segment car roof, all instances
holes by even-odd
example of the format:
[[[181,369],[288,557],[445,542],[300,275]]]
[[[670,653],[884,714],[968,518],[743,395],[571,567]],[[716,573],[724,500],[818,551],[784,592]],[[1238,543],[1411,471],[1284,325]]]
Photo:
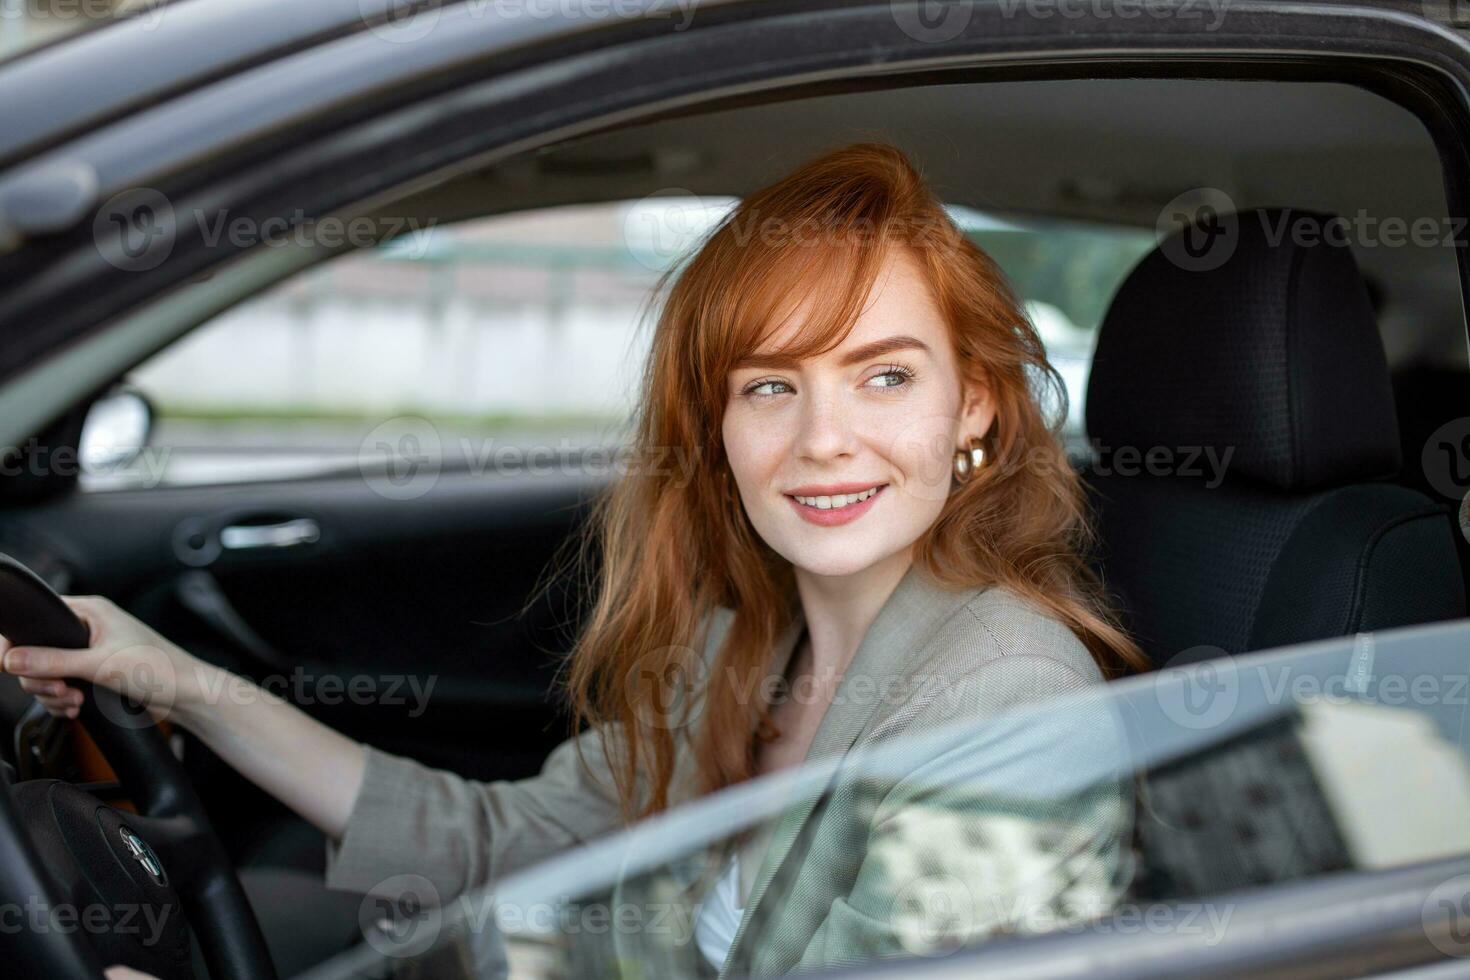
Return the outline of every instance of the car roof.
[[[9,96],[0,107],[0,132],[5,133],[0,162],[14,160],[85,129],[258,64],[368,27],[374,8],[388,6],[391,0],[313,0],[310,4],[283,0],[257,0],[251,3],[219,3],[212,0],[176,0],[165,5],[151,4],[82,32],[22,52],[0,64],[0,78]]]
[[[149,0],[122,8],[117,17],[21,51],[0,62],[0,84],[8,95],[0,105],[0,168],[87,129],[259,65],[353,34],[387,28],[411,9],[434,9],[485,2],[479,0],[292,0]],[[619,0],[618,19],[668,17],[672,8],[695,6],[703,16],[739,17],[741,0]],[[1470,33],[1470,15],[1459,16],[1460,6],[1445,0],[1363,0],[1340,7],[1388,9],[1439,20],[1443,29]],[[566,0],[557,8],[565,14],[552,23],[568,32],[606,22],[606,0]],[[830,0],[784,0],[789,7],[841,7]],[[1184,7],[1199,7],[1193,0],[1160,0]],[[512,19],[497,6],[496,18]],[[569,16],[585,8],[587,15]]]
[[[436,18],[439,7],[485,5],[485,0],[270,0],[148,0],[90,28],[21,51],[0,63],[0,83],[8,97],[0,103],[0,168],[95,127],[261,65],[358,33],[393,30],[411,8]],[[552,20],[523,5],[495,6],[495,20],[534,20],[544,32],[569,33],[606,24],[606,0],[567,0],[557,8],[568,14]],[[618,0],[619,19],[634,20],[644,11],[650,18],[668,16],[670,0]],[[701,13],[732,7],[733,0],[696,0]],[[405,33],[404,39],[432,44],[430,38]],[[572,16],[581,7],[586,16]]]
[[[466,201],[489,213],[575,200],[610,200],[682,187],[708,194],[739,194],[779,173],[779,146],[694,170],[597,172],[598,150],[626,130],[660,161],[677,161],[653,136],[693,136],[697,124],[658,130],[660,120],[696,120],[716,107],[707,98],[689,99],[679,86],[700,71],[695,52],[709,52],[734,33],[751,39],[738,49],[748,73],[773,79],[746,103],[798,105],[823,57],[844,67],[832,83],[858,82],[862,98],[885,85],[916,99],[915,79],[892,75],[894,62],[871,61],[875,29],[906,55],[904,72],[941,76],[921,54],[939,49],[907,29],[897,37],[890,3],[792,0],[778,4],[704,0],[696,30],[628,15],[628,9],[668,17],[672,0],[642,0],[610,17],[605,0],[569,1],[562,18],[485,16],[483,0],[430,5],[440,29],[413,41],[364,15],[378,0],[326,0],[315,15],[261,27],[258,34],[198,55],[175,51],[220,31],[246,6],[263,24],[290,6],[282,0],[237,4],[216,0],[182,0],[149,27],[146,13],[0,63],[0,126],[11,165],[0,171],[0,250],[32,273],[54,253],[76,255],[78,263],[46,265],[49,276],[15,277],[5,315],[24,319],[45,303],[47,326],[30,339],[35,347],[96,327],[99,312],[118,313],[112,293],[56,287],[95,274],[129,297],[155,296],[162,281],[184,273],[177,261],[146,275],[117,276],[84,226],[99,202],[144,186],[199,195],[288,192],[260,155],[292,151],[308,169],[321,163],[315,135],[324,128],[337,154],[359,138],[420,142],[390,168],[375,159],[360,181],[333,181],[376,205],[403,200],[409,178],[447,205],[436,220],[467,216]],[[1232,33],[1223,37],[1195,19],[1134,30],[1118,21],[1049,21],[1054,38],[1043,43],[1041,22],[1017,24],[998,6],[984,11],[992,28],[957,45],[994,54],[1016,44],[1031,63],[1057,45],[1076,56],[1069,78],[1108,76],[1114,83],[1139,72],[1109,55],[1120,43],[1167,57],[1195,46],[1207,57],[1254,47],[1282,56],[1306,44],[1336,57],[1334,71],[1357,71],[1369,49],[1378,62],[1441,70],[1414,90],[1421,112],[1450,105],[1444,81],[1467,62],[1465,41],[1428,17],[1432,7],[1385,1],[1372,5],[1264,3],[1232,14]],[[472,134],[435,146],[431,134],[526,96],[538,102],[530,121],[624,102],[649,108],[570,120],[564,142],[517,154],[510,143],[475,156],[469,149],[523,123],[477,123]],[[949,119],[930,125],[915,155],[938,162],[945,147],[962,150],[957,163],[996,161],[1023,175],[1036,159],[979,143],[959,148],[946,128],[972,139],[982,120],[960,106],[962,128]],[[1435,323],[1463,361],[1463,324],[1455,282],[1432,266],[1435,302],[1406,302],[1408,337]],[[964,203],[992,210],[1027,206],[988,192],[984,175],[960,166],[941,183]],[[1126,192],[1111,207],[1131,206],[1131,215],[1061,203],[1053,214],[1148,225],[1140,216],[1165,201],[1155,189],[1131,202]],[[628,90],[572,96],[573,64],[606,84],[625,79]],[[742,87],[725,74],[689,83],[740,100]],[[1176,187],[1210,185],[1215,178],[1183,170],[1166,176]],[[1382,171],[1365,171],[1375,189],[1407,187],[1418,178],[1381,180]],[[1073,151],[1083,192],[1097,161]],[[1279,20],[1282,31],[1249,35],[1251,26],[1269,13]],[[1169,97],[1185,82],[1135,78]],[[568,70],[540,71],[552,45]],[[797,134],[803,139],[856,136],[830,128]],[[429,156],[443,159],[437,172],[408,173]],[[768,58],[750,66],[751,44],[769,44]],[[832,117],[870,130],[861,112]],[[1408,276],[1381,277],[1398,296]],[[192,255],[190,262],[218,262],[224,251]],[[1352,177],[1338,149],[1334,176]],[[842,20],[825,34],[811,30],[829,17]],[[132,63],[151,59],[165,66],[145,71]],[[1440,213],[1394,205],[1394,214]],[[643,63],[626,53],[648,51]]]

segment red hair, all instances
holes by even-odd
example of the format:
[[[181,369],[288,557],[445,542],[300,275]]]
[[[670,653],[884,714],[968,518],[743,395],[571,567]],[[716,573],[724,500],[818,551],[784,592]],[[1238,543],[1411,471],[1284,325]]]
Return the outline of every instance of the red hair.
[[[633,465],[598,505],[589,546],[600,562],[596,603],[574,649],[565,678],[575,725],[614,723],[625,736],[606,743],[625,815],[630,820],[667,807],[679,718],[669,718],[668,685],[694,685],[702,674],[697,658],[710,616],[720,606],[735,612],[714,660],[692,744],[700,793],[746,780],[756,772],[755,735],[771,727],[759,687],[776,638],[796,613],[792,567],[763,542],[746,516],[721,444],[728,374],[739,359],[761,346],[800,302],[813,303],[799,337],[782,352],[801,359],[834,348],[850,330],[891,248],[905,247],[917,261],[948,324],[963,376],[990,389],[997,415],[987,439],[990,462],[950,494],[937,521],[915,544],[914,563],[948,588],[1004,584],[1053,614],[1080,637],[1108,677],[1147,664],[1139,648],[1123,632],[1082,556],[1092,540],[1081,486],[1057,435],[1066,414],[1066,390],[998,265],[959,230],[902,151],[882,143],[858,143],[824,154],[746,199],[723,220],[683,268],[666,271],[653,295],[667,293],[652,338],[633,446]],[[693,469],[659,464],[669,448],[693,458]]]

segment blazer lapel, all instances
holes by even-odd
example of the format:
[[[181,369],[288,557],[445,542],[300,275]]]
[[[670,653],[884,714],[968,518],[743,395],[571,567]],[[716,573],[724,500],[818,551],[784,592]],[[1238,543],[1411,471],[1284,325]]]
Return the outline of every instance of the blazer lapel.
[[[913,652],[925,646],[931,634],[957,609],[975,594],[973,590],[954,592],[941,588],[916,567],[911,566],[879,611],[837,687],[832,704],[821,721],[805,759],[809,761],[849,750],[881,704],[880,688],[885,678],[902,675]],[[779,818],[719,977],[727,977],[742,958],[749,958],[754,967],[755,953],[746,937],[750,924],[771,882],[825,792],[800,799]],[[790,637],[793,644],[802,624],[799,612],[795,635]]]

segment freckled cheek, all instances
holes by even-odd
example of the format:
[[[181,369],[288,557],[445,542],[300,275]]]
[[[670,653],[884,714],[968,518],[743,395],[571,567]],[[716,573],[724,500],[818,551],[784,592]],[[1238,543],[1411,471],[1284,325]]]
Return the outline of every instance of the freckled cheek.
[[[725,453],[742,493],[769,487],[775,478],[783,461],[790,453],[789,426],[765,423],[747,413],[730,412],[726,415],[723,426]]]
[[[908,479],[931,480],[936,469],[945,470],[950,464],[953,421],[944,415],[926,414],[916,411],[893,412],[871,419],[867,427],[867,441],[876,453],[885,459],[890,466]]]
[[[896,485],[887,505],[890,514],[903,526],[914,530],[931,522],[938,514],[950,492],[952,467],[949,445],[949,427],[941,416],[937,419],[916,419],[893,440],[887,460]]]

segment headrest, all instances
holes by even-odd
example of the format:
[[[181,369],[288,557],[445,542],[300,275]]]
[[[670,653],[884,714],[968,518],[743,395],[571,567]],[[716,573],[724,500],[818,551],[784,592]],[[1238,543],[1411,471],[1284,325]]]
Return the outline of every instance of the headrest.
[[[1398,473],[1401,455],[1394,404],[1385,355],[1367,290],[1345,239],[1344,226],[1329,215],[1290,209],[1249,210],[1172,234],[1138,264],[1117,293],[1100,330],[1086,398],[1087,431],[1103,455],[1130,446],[1145,456],[1151,448],[1211,447],[1230,454],[1227,479],[1243,478],[1288,491],[1354,483]]]

